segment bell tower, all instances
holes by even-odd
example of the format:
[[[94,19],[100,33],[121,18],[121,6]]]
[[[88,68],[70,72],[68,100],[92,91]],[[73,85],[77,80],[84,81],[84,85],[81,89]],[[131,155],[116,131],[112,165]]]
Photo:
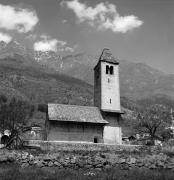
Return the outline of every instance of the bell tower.
[[[104,138],[104,143],[111,144],[121,144],[122,142],[122,136],[120,124],[120,119],[122,112],[121,113],[120,100],[120,95],[119,74],[119,62],[114,58],[109,49],[105,48],[103,50],[98,62],[94,69],[94,106],[96,106],[100,109],[103,119],[104,119],[109,123],[104,127],[103,140]]]
[[[119,64],[117,60],[113,57],[110,51],[110,50],[105,48],[102,53],[97,64],[94,69],[94,105],[100,108],[101,110],[111,112],[115,112],[120,111],[120,95],[119,76]]]

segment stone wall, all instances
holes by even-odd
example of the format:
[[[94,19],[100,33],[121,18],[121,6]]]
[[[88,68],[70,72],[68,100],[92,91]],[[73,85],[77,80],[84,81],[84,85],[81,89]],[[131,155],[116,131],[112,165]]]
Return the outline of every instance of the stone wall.
[[[66,152],[53,153],[49,154],[45,154],[33,155],[25,151],[9,151],[5,150],[0,152],[0,163],[10,162],[14,162],[18,164],[23,168],[31,166],[40,167],[53,167],[61,169],[63,168],[82,169],[97,170],[101,171],[101,170],[117,166],[121,169],[127,170],[133,168],[159,169],[169,169],[174,171],[174,158],[171,158],[166,155],[161,153],[159,154],[153,154],[139,155],[126,153],[122,154],[108,153],[99,152],[95,153],[83,152],[78,153]]]

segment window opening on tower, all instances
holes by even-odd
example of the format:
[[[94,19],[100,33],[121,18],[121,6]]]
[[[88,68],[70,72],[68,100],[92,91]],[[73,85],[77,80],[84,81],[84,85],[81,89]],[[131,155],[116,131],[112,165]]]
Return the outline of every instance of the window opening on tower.
[[[114,67],[112,66],[106,65],[106,74],[108,74],[113,75],[114,73]]]

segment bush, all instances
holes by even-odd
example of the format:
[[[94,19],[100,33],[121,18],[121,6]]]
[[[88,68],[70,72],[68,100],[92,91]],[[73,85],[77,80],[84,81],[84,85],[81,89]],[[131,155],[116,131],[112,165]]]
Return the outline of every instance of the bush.
[[[170,157],[174,157],[174,145],[170,145],[170,143],[167,143],[163,145],[162,152],[168,156]]]

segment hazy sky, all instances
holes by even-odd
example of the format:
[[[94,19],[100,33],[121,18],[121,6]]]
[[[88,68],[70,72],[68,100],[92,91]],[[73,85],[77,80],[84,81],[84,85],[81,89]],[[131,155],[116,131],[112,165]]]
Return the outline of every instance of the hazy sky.
[[[101,0],[45,0],[0,0],[0,39],[9,42],[14,39],[32,48],[43,51],[48,50],[58,51],[61,54],[67,54],[83,52],[91,54],[99,54],[104,47],[109,47],[114,55],[120,59],[124,59],[136,62],[143,62],[157,68],[169,73],[174,73],[174,0],[109,0],[105,1]]]

